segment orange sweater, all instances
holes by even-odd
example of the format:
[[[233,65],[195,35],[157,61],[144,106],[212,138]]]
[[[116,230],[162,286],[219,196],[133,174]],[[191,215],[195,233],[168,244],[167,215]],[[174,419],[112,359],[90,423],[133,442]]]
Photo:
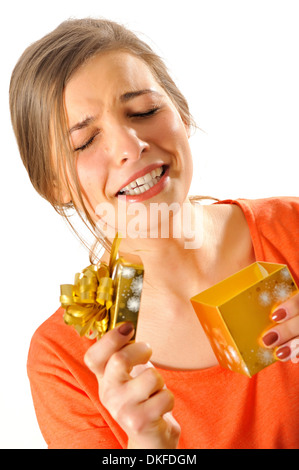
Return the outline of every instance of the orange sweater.
[[[263,370],[250,379],[242,375],[231,372],[218,366],[203,370],[189,371],[174,371],[158,369],[163,376],[167,386],[175,395],[175,405],[173,414],[181,426],[181,437],[179,443],[180,449],[221,448],[299,448],[299,364],[278,362]],[[40,428],[49,448],[125,448],[127,441],[125,433],[114,421],[99,401],[96,378],[84,365],[83,356],[92,342],[86,338],[80,338],[73,328],[66,326],[62,319],[62,309],[60,309],[39,327],[32,339],[28,359],[28,371],[33,399]],[[245,214],[250,230],[257,260],[287,264],[295,279],[299,285],[299,198],[283,198],[256,200],[222,201],[239,205]]]

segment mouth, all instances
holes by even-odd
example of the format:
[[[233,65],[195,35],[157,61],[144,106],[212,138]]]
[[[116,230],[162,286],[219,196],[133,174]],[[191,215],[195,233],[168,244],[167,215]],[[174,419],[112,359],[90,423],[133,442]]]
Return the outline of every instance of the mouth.
[[[139,177],[134,180],[130,181],[127,185],[121,188],[115,196],[137,196],[144,193],[148,191],[152,188],[157,185],[168,169],[168,165],[162,165],[155,168],[150,171],[144,175]]]

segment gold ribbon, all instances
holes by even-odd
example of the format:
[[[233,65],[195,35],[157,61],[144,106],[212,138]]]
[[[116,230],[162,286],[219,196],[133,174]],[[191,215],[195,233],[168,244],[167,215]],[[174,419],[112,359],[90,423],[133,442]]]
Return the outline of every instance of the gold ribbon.
[[[86,336],[91,339],[95,338],[99,338],[108,330],[110,317],[109,310],[113,303],[113,292],[114,294],[112,273],[116,263],[121,261],[116,258],[121,240],[120,236],[116,234],[111,250],[109,265],[102,262],[98,266],[92,265],[87,267],[82,272],[75,275],[74,285],[66,284],[60,286],[61,290],[60,302],[65,311],[63,318],[67,325],[73,325],[81,336]]]

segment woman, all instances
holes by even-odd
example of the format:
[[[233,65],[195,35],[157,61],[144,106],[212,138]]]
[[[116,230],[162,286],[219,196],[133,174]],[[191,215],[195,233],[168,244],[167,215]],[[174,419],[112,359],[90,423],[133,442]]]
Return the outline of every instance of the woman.
[[[190,303],[191,297],[257,260],[287,264],[298,284],[299,278],[299,257],[295,245],[298,235],[299,198],[286,198],[250,201],[226,201],[199,207],[188,195],[192,174],[192,159],[188,140],[193,123],[186,101],[169,76],[163,63],[150,48],[125,28],[113,22],[89,19],[67,21],[25,51],[13,72],[10,91],[11,116],[21,155],[34,187],[65,217],[73,206],[105,248],[104,260],[108,260],[112,237],[99,233],[99,226],[118,229],[119,211],[126,210],[126,229],[132,221],[132,203],[142,204],[146,222],[139,237],[127,232],[121,243],[121,253],[139,251],[144,267],[145,277],[136,341],[129,343],[135,331],[129,322],[107,333],[94,344],[63,323],[61,308],[38,329],[32,340],[28,360],[28,371],[38,421],[49,448],[293,448],[299,445],[297,396],[299,383],[294,347],[299,337],[299,295],[294,295],[272,313],[273,326],[261,339],[267,347],[274,349],[278,361],[250,379],[220,368],[211,347]],[[170,231],[167,237],[152,237],[151,207],[161,203],[187,211],[193,235],[201,231],[201,242],[186,248],[191,236],[173,215],[158,222],[160,231],[165,222]],[[101,207],[113,208],[115,220],[103,220]],[[150,360],[154,367],[135,368]]]

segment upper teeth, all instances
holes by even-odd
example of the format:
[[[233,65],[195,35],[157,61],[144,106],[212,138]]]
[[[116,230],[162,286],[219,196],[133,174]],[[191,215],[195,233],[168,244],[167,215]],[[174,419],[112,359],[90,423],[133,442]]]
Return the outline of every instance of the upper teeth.
[[[130,195],[133,195],[142,193],[146,191],[156,184],[158,182],[163,171],[163,167],[159,167],[144,175],[131,182],[120,190],[120,193],[126,193]]]

